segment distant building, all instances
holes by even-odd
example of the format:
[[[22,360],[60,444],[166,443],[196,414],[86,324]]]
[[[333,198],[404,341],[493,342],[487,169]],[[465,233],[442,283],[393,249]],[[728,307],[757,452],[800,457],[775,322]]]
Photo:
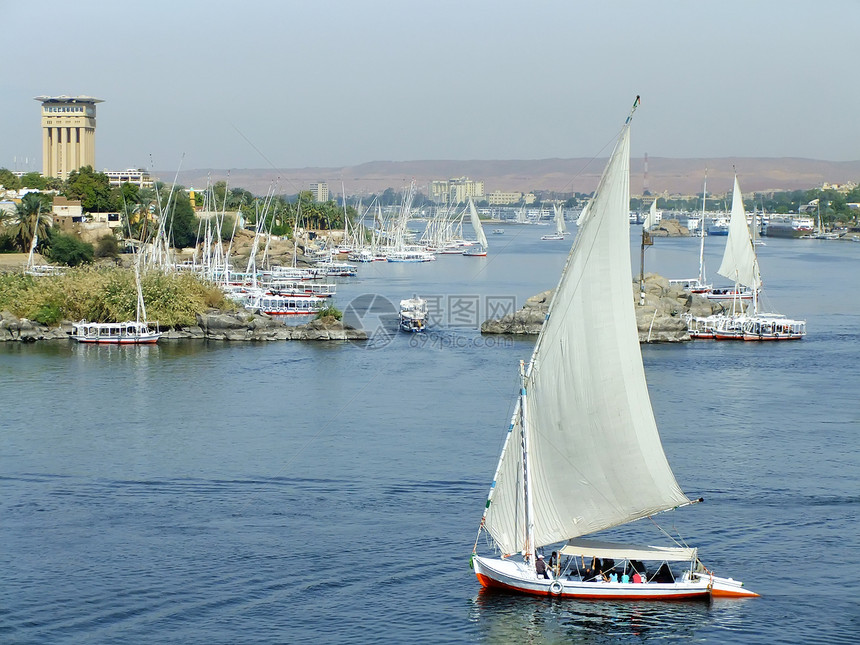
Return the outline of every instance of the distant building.
[[[102,173],[108,176],[111,186],[120,186],[125,183],[138,186],[140,188],[153,188],[154,182],[148,171],[144,169],[137,169],[133,168],[122,171],[110,171],[106,170]]]
[[[43,176],[60,178],[66,180],[71,172],[85,166],[95,167],[95,148],[96,104],[103,100],[86,96],[77,96],[73,97],[62,95],[57,97],[41,96],[34,99],[42,103]]]
[[[480,181],[474,181],[466,177],[438,180],[431,181],[429,186],[430,200],[438,204],[451,204],[464,203],[470,198],[476,201],[484,200],[484,183]]]
[[[328,186],[326,182],[318,182],[310,184],[310,189],[314,196],[315,202],[325,202],[329,201],[329,191]]]
[[[52,209],[53,217],[53,224],[66,233],[79,231],[79,225],[85,221],[83,214],[81,200],[71,200],[65,197],[59,196],[55,196],[53,200],[53,205]]]
[[[508,205],[518,203],[522,201],[526,204],[530,204],[534,203],[536,199],[533,193],[524,194],[520,192],[511,192],[495,191],[486,196],[486,199],[489,205]]]

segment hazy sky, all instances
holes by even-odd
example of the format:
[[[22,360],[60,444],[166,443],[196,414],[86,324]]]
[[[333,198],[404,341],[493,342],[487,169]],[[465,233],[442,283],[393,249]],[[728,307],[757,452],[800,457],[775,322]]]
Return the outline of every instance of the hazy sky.
[[[856,81],[860,47],[860,1],[724,0],[575,1],[445,0],[354,0],[256,1],[148,0],[143,3],[0,0],[5,62],[0,91],[0,166],[25,170],[23,158],[30,157],[30,169],[42,170],[39,95],[90,95],[106,100],[97,107],[96,169],[139,167],[160,169],[186,169],[337,167],[378,160],[573,158],[605,155],[636,94],[643,96],[632,133],[632,154],[656,157],[803,157],[830,160],[860,160],[860,84]]]

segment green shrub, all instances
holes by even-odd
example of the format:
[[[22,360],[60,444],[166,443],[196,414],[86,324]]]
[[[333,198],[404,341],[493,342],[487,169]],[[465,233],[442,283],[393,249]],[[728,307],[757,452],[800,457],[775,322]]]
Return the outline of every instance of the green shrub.
[[[343,314],[342,312],[332,305],[329,304],[324,308],[317,313],[316,318],[319,319],[323,318],[330,317],[334,318],[338,320],[342,320]]]
[[[134,319],[136,315],[137,295],[133,270],[119,267],[97,267],[89,265],[70,269],[63,275],[34,278],[19,272],[0,273],[0,311],[7,310],[20,318],[27,318],[51,325],[64,320],[87,320],[95,322],[120,322]],[[164,327],[192,325],[196,323],[196,314],[211,308],[233,311],[238,306],[226,299],[218,287],[189,274],[164,274],[158,271],[142,275],[142,287],[148,319],[159,322]]]
[[[94,255],[94,249],[92,245],[83,241],[76,237],[55,231],[51,236],[50,246],[46,251],[46,256],[53,262],[73,267],[92,262]]]
[[[33,320],[46,325],[57,325],[63,318],[63,312],[61,307],[56,303],[48,303],[46,302],[39,308],[34,317]]]
[[[95,257],[98,258],[118,257],[119,253],[119,244],[116,238],[113,234],[106,234],[100,238],[99,238],[95,246]]]

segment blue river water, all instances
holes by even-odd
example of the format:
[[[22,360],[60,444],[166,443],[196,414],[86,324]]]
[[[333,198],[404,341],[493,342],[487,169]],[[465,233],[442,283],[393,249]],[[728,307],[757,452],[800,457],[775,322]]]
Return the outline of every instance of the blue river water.
[[[759,252],[768,307],[808,321],[808,337],[800,342],[768,344],[712,342],[642,346],[646,372],[667,456],[685,493],[706,502],[657,517],[665,530],[682,535],[716,573],[745,581],[762,598],[706,603],[596,603],[527,598],[482,592],[467,564],[516,394],[518,361],[529,358],[534,340],[480,336],[475,325],[488,314],[555,285],[570,243],[538,241],[545,228],[507,225],[505,235],[491,236],[488,258],[444,256],[430,265],[373,264],[339,283],[337,307],[357,300],[374,305],[356,315],[375,335],[371,343],[241,343],[166,341],[152,347],[97,347],[58,342],[0,344],[0,643],[506,643],[691,641],[742,643],[856,642],[860,636],[858,564],[860,384],[860,243],[769,239]],[[698,239],[658,239],[646,255],[647,269],[669,277],[690,277],[698,272]],[[392,332],[386,304],[416,294],[431,298],[436,306],[434,328],[422,338]],[[708,272],[716,270],[725,239],[707,239]],[[647,519],[621,531],[657,538]]]

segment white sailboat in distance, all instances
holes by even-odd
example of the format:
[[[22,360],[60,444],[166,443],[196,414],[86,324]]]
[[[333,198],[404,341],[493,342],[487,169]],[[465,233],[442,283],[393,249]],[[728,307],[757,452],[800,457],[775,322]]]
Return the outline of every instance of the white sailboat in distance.
[[[558,204],[553,204],[554,212],[554,220],[556,231],[554,234],[549,234],[541,236],[541,240],[547,241],[548,240],[564,240],[567,233],[563,212],[563,208]]]
[[[637,97],[602,177],[587,220],[579,229],[527,369],[520,363],[521,390],[484,511],[471,561],[482,586],[526,594],[571,598],[640,600],[756,596],[737,581],[716,576],[700,563],[697,549],[680,543],[670,547],[625,545],[582,537],[693,503],[681,490],[664,454],[645,380],[631,292],[631,266],[629,232],[629,124],[639,101]],[[497,555],[477,555],[477,547],[484,530]],[[551,549],[563,559],[545,564],[543,551]]]
[[[487,255],[488,246],[488,242],[483,230],[482,224],[473,201],[470,196],[468,203],[471,223],[476,234],[476,242],[470,246],[466,247],[462,254],[466,256],[479,257],[483,257]]]

